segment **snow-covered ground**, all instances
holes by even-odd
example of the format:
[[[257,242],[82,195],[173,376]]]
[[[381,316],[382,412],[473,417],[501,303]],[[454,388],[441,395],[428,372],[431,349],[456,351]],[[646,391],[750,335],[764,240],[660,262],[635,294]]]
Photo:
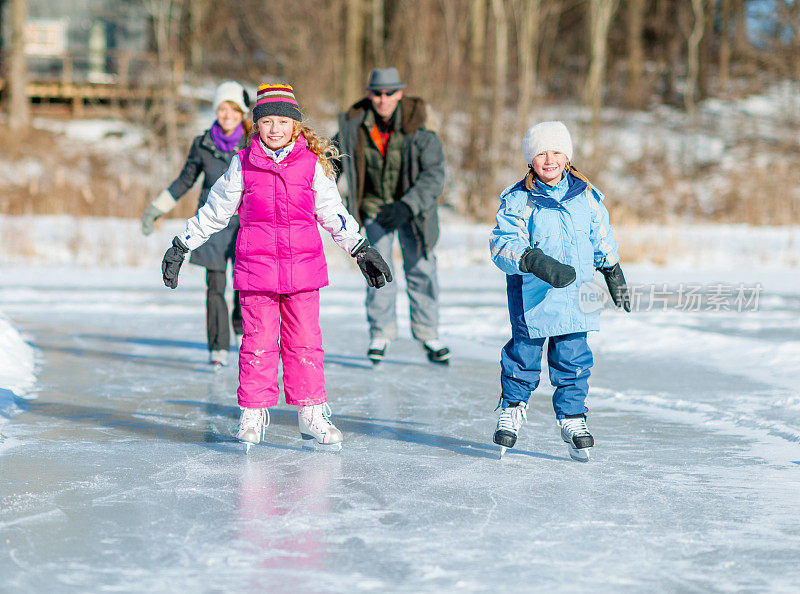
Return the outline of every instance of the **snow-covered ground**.
[[[237,418],[235,365],[215,375],[206,364],[203,270],[185,265],[176,292],[161,286],[159,261],[179,223],[169,221],[153,237],[139,237],[136,221],[5,218],[0,227],[32,238],[30,251],[1,259],[0,310],[14,326],[0,322],[0,592],[85,591],[453,592],[589,590],[603,592],[795,592],[800,579],[800,395],[800,276],[797,228],[692,227],[620,229],[620,240],[640,262],[622,265],[639,298],[636,312],[604,311],[601,332],[590,335],[595,358],[588,404],[596,444],[590,464],[571,462],[555,431],[546,373],[516,447],[501,462],[491,441],[499,388],[498,351],[509,335],[503,275],[486,260],[488,227],[447,219],[440,250],[442,337],[454,350],[450,368],[432,367],[410,338],[406,317],[382,367],[373,371],[364,356],[367,341],[361,277],[346,255],[330,250],[332,285],[321,292],[329,399],[346,444],[339,455],[301,452],[295,414],[285,404],[274,408],[266,443],[245,455],[231,437]]]

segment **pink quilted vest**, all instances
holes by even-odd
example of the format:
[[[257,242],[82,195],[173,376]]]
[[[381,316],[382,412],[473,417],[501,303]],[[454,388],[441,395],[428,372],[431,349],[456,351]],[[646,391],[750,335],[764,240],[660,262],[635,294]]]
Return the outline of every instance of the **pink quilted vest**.
[[[244,190],[239,211],[240,227],[237,239],[234,272],[234,289],[249,291],[264,291],[283,294],[316,289],[328,285],[327,268],[315,214],[315,199],[313,181],[317,156],[308,149],[306,140],[302,135],[297,138],[290,154],[278,163],[266,155],[257,137],[252,140],[251,145],[237,154],[242,164]]]

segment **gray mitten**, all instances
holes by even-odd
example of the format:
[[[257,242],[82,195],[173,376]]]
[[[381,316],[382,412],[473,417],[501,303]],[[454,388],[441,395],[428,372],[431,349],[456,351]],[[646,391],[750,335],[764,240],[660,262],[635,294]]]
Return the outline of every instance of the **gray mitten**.
[[[152,203],[144,212],[141,219],[141,226],[142,232],[146,237],[153,233],[155,226],[155,221],[168,212],[175,206],[176,202],[168,190],[163,190]]]

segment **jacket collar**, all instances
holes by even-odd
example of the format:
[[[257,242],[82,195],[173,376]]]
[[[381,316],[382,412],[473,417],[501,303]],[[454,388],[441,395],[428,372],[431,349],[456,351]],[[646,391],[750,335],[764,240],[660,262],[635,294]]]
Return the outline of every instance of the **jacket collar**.
[[[402,97],[399,106],[401,119],[400,126],[400,131],[405,134],[411,134],[423,127],[427,118],[427,110],[425,102],[420,97]],[[367,113],[373,109],[369,98],[365,97],[351,106],[346,114],[347,120],[357,120],[359,124],[364,121]]]
[[[551,208],[556,208],[560,207],[562,203],[572,199],[586,191],[588,186],[587,182],[573,174],[573,171],[567,171],[564,178],[553,188],[537,182],[531,170],[524,180],[524,187],[527,189],[531,199],[540,206]],[[566,184],[566,192],[560,200],[553,197],[561,193],[556,189],[563,189],[562,184]]]
[[[284,166],[296,160],[303,150],[307,148],[307,141],[301,133],[292,144],[289,153],[285,156],[277,161],[275,160],[274,156],[268,154],[257,135],[251,141],[249,153],[249,160],[251,164],[262,169],[274,169],[279,165]]]

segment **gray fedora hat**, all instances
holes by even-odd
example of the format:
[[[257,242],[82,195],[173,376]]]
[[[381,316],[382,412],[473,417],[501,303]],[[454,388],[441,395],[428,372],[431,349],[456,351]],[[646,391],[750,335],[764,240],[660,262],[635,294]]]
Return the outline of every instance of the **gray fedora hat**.
[[[378,90],[397,90],[404,89],[406,85],[400,81],[399,73],[395,67],[388,68],[379,68],[373,69],[370,75],[368,85],[364,88],[369,91]]]

